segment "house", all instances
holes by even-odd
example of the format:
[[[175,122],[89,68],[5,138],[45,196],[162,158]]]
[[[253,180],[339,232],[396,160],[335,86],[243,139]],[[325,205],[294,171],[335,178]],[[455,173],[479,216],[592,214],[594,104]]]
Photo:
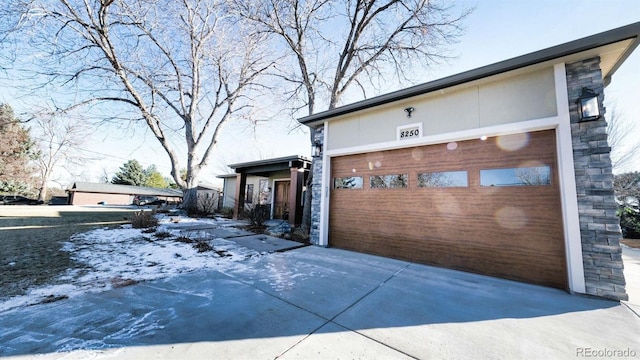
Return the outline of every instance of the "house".
[[[322,246],[330,246],[563,289],[568,291],[618,300],[627,299],[619,241],[621,235],[613,189],[613,178],[603,105],[604,91],[618,68],[639,44],[640,22],[448,77],[301,118],[299,122],[314,130],[314,143],[319,155],[313,163],[311,243]]]
[[[222,202],[221,189],[215,185],[202,182],[204,183],[199,183],[197,187],[198,205],[199,208],[207,213],[212,213],[220,210],[222,206]]]
[[[69,195],[68,203],[71,205],[95,205],[99,203],[105,203],[111,205],[129,205],[133,203],[134,197],[139,195],[148,196],[156,196],[160,200],[165,200],[170,203],[180,203],[183,195],[181,190],[161,188],[155,188],[105,183],[75,182],[67,191]]]
[[[305,184],[310,169],[311,159],[298,155],[228,165],[236,173],[218,176],[224,180],[223,193],[223,207],[233,208],[234,219],[240,218],[242,210],[258,205],[269,205],[271,218],[288,220],[291,225],[301,224]]]

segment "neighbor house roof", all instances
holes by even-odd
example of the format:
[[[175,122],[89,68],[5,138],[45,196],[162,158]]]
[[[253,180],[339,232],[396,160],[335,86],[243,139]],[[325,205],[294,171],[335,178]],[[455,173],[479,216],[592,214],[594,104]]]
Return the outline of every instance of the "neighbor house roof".
[[[173,189],[144,187],[127,185],[121,185],[105,183],[75,182],[68,191],[73,192],[100,193],[117,194],[140,195],[164,196],[175,197],[182,197],[182,191]]]
[[[198,190],[208,190],[221,191],[220,187],[209,183],[203,182],[201,183],[199,183],[197,187]]]
[[[308,169],[311,163],[311,159],[298,155],[293,155],[291,156],[254,161],[227,165],[231,168],[234,169],[236,173],[242,172],[248,174],[263,175],[267,175],[274,172],[288,170],[294,167]],[[224,175],[220,177],[226,177]]]
[[[601,57],[601,70],[606,85],[608,85],[614,73],[638,45],[640,37],[640,21],[629,25],[573,41],[496,63],[426,83],[407,88],[322,112],[314,114],[298,119],[300,123],[313,127],[327,119],[365,109],[448,88],[514,70],[551,61],[563,61],[567,63],[597,56]]]

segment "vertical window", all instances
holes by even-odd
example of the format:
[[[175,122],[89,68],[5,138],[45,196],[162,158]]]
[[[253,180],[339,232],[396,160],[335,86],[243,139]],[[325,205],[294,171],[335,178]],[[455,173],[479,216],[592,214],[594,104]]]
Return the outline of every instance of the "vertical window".
[[[252,204],[253,202],[253,198],[254,184],[248,184],[246,185],[245,202],[247,204]]]
[[[260,179],[259,182],[259,202],[261,205],[270,203],[270,191],[268,186],[269,180],[267,179]]]
[[[408,188],[408,174],[394,174],[392,175],[376,175],[370,176],[370,188]]]

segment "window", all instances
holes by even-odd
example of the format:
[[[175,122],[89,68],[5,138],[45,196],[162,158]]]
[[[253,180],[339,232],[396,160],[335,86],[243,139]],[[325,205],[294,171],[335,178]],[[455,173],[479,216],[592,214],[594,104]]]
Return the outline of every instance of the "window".
[[[408,174],[395,174],[393,175],[378,175],[370,176],[370,188],[408,188]]]
[[[334,178],[333,189],[363,189],[363,179],[360,175],[355,177],[350,177]]]
[[[551,169],[547,166],[542,166],[540,167],[512,168],[502,169],[494,169],[480,170],[480,180],[481,186],[547,186],[551,184]]]
[[[418,176],[418,187],[468,187],[468,176],[467,171],[449,171],[447,172],[441,172],[419,173]]]
[[[248,184],[246,185],[245,202],[247,204],[252,204],[253,202],[253,196],[254,184]]]
[[[269,192],[268,185],[268,179],[260,179],[259,181],[259,185],[260,191],[261,193],[265,192]]]

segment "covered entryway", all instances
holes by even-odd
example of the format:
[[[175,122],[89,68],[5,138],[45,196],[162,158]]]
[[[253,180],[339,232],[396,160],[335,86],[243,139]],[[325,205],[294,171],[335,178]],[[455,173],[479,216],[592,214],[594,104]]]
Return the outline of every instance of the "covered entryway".
[[[224,188],[225,193],[224,206],[232,206],[234,219],[240,218],[244,212],[257,204],[270,206],[273,218],[277,219],[288,220],[290,225],[295,226],[301,224],[302,218],[302,199],[305,182],[308,176],[311,160],[305,157],[296,155],[286,157],[269,159],[229,165],[236,173],[220,176],[225,182]]]
[[[329,245],[341,248],[559,288],[568,288],[556,153],[555,130],[534,132],[416,147],[335,157],[331,158],[331,181],[329,221]]]

